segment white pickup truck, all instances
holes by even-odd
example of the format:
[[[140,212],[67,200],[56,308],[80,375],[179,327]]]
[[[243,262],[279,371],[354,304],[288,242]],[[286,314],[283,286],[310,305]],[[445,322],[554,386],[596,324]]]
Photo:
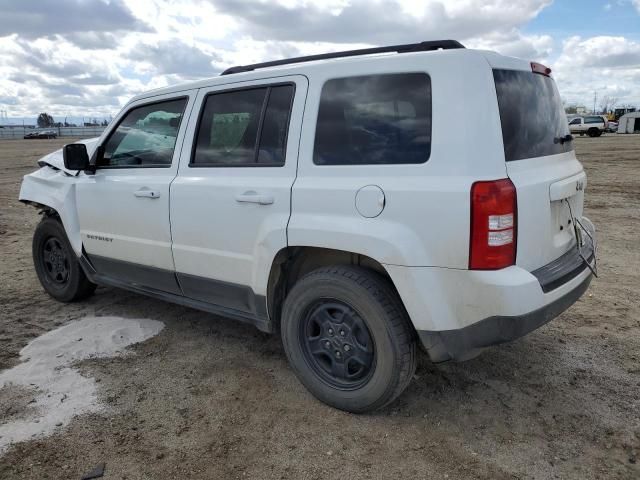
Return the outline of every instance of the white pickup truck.
[[[572,118],[569,122],[569,129],[572,134],[587,135],[591,137],[598,137],[608,130],[608,121],[603,116],[595,115],[590,116],[578,117]]]

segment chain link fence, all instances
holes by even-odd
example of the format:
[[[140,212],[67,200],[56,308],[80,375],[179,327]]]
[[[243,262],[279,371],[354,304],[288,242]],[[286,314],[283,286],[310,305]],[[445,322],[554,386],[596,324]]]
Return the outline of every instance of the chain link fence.
[[[30,134],[39,134],[44,138],[48,132],[57,137],[67,137],[88,138],[100,136],[106,127],[102,126],[80,127],[62,127],[40,128],[34,128],[18,126],[5,126],[0,129],[0,139],[21,139]]]

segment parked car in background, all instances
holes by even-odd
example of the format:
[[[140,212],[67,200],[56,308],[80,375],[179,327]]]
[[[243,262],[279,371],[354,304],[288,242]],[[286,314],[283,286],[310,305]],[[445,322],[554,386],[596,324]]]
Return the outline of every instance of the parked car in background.
[[[42,131],[38,132],[38,138],[41,138],[52,139],[57,137],[57,132],[54,130],[44,130],[46,131]]]
[[[489,346],[516,339],[552,320],[581,297],[590,283],[595,262],[594,226],[582,215],[587,175],[577,158],[559,93],[547,66],[490,52],[466,49],[458,42],[446,40],[306,57],[230,68],[218,77],[141,94],[130,101],[99,138],[72,144],[39,160],[40,170],[24,177],[19,199],[44,213],[35,230],[32,249],[36,273],[45,291],[64,303],[90,296],[98,284],[119,287],[251,323],[265,332],[279,333],[293,371],[312,394],[329,405],[352,412],[365,412],[385,406],[400,394],[413,378],[419,343],[434,362],[468,360]],[[463,130],[450,129],[462,110],[483,112],[483,122],[472,122]]]
[[[36,138],[41,139],[50,139],[57,138],[57,132],[54,130],[43,130],[39,131],[35,131],[25,134],[23,138],[26,139],[32,139]]]
[[[617,133],[619,123],[615,121],[610,121],[608,122],[607,131],[613,133]]]
[[[589,135],[591,137],[598,137],[607,130],[607,121],[602,116],[596,115],[591,116],[584,116],[572,118],[569,122],[569,129],[572,134],[578,134],[581,136],[585,134]]]

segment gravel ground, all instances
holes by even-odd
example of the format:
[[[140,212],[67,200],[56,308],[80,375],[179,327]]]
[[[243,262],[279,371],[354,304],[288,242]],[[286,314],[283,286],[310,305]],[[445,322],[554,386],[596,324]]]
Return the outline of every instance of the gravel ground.
[[[35,337],[75,319],[94,315],[161,320],[166,326],[160,334],[130,348],[132,355],[81,361],[77,366],[84,376],[95,378],[105,410],[77,417],[52,436],[15,444],[0,457],[0,479],[78,478],[104,461],[106,479],[247,478],[270,479],[392,478],[509,479],[517,478],[640,479],[640,472],[640,135],[607,135],[600,138],[575,138],[577,152],[589,175],[585,211],[599,229],[599,277],[576,305],[550,324],[509,345],[490,349],[467,363],[435,366],[422,357],[414,380],[404,394],[389,408],[371,415],[356,416],[328,408],[309,396],[288,367],[279,339],[227,319],[110,288],[99,288],[95,297],[74,305],[61,305],[43,294],[31,264],[31,234],[39,218],[34,210],[17,202],[21,176],[35,169],[36,159],[63,144],[64,140],[0,141],[0,370],[17,365],[19,350]],[[34,391],[13,386],[0,389],[0,423],[31,416]]]

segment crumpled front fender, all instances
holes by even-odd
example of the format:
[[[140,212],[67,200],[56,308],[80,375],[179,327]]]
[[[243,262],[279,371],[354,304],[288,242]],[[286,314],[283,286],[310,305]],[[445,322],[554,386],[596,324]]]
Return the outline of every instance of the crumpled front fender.
[[[79,257],[82,252],[82,248],[76,204],[76,192],[75,186],[78,181],[78,177],[65,173],[65,171],[46,166],[34,172],[24,176],[19,195],[20,201],[50,208],[56,211],[59,215],[73,249]]]

